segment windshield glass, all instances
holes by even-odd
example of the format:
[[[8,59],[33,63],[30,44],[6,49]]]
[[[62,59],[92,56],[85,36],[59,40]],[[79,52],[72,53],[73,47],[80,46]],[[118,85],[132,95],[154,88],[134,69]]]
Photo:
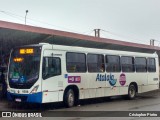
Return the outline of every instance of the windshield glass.
[[[15,88],[20,88],[27,89],[31,87],[38,79],[39,77],[40,59],[40,56],[41,48],[39,47],[35,47],[37,48],[22,48],[16,49],[12,52],[10,60],[9,73],[8,78],[9,76],[9,81],[10,87]]]

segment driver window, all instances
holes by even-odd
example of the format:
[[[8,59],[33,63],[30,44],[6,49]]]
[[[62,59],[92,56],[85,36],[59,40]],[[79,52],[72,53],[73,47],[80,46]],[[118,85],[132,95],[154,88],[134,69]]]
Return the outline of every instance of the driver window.
[[[61,63],[60,58],[54,57],[44,57],[43,60],[42,75],[43,79],[46,79],[50,77],[56,76],[61,74]]]

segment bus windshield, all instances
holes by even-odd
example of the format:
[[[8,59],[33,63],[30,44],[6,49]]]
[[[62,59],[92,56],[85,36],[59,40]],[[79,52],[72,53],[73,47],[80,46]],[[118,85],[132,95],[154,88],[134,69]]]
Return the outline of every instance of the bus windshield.
[[[10,60],[9,73],[8,77],[9,81],[9,84],[11,88],[28,89],[38,80],[39,76],[40,60],[40,55],[41,49],[42,48],[38,47],[30,48],[20,48],[16,49],[12,52]]]

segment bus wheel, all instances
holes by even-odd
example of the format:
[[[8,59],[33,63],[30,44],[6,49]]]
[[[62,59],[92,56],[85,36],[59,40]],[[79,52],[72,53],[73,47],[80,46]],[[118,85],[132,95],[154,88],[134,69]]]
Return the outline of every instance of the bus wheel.
[[[69,108],[69,107],[73,107],[75,103],[75,97],[74,93],[72,89],[70,89],[65,93],[64,102],[65,106]]]
[[[129,87],[128,92],[128,98],[130,99],[134,99],[136,96],[136,89],[135,85],[131,84]]]

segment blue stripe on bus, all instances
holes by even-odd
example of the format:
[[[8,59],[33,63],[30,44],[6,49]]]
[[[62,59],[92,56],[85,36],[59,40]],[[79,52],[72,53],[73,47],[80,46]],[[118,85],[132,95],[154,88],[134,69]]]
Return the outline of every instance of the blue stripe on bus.
[[[7,92],[7,96],[8,100],[12,101],[16,101],[14,100],[18,98],[19,100],[20,98],[22,102],[36,103],[42,103],[42,92],[40,92],[32,94],[21,94],[11,93]]]

